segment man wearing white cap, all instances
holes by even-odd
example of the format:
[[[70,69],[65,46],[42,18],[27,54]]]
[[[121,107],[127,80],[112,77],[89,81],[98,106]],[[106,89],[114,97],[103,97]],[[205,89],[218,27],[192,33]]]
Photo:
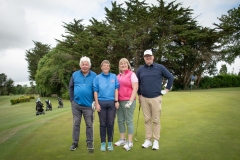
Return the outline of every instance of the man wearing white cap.
[[[155,63],[153,54],[151,50],[147,50],[144,52],[144,56],[145,64],[139,67],[136,74],[138,79],[139,79],[139,87],[138,91],[139,99],[139,103],[141,104],[143,113],[144,114],[145,124],[145,141],[142,145],[142,148],[147,148],[151,146],[153,150],[158,150],[159,148],[160,131],[161,127],[160,121],[161,111],[162,95],[167,93],[170,89],[172,85],[174,78],[173,76],[163,65]],[[168,80],[167,85],[165,90],[161,90],[162,86],[162,79],[163,77],[167,79]]]

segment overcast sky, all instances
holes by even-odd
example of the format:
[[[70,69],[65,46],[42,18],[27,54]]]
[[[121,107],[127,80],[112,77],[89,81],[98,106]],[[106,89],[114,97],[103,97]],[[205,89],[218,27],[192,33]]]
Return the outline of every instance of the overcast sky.
[[[31,0],[0,0],[0,73],[4,73],[16,83],[13,84],[29,85],[28,76],[29,76],[27,67],[28,65],[25,56],[26,51],[35,47],[33,41],[41,42],[44,44],[48,44],[55,48],[56,44],[55,39],[61,39],[61,34],[64,34],[63,22],[69,23],[74,21],[72,19],[83,19],[85,24],[88,24],[89,20],[93,17],[97,19],[104,19],[105,15],[104,7],[111,8],[111,0],[43,0],[39,1]],[[239,4],[239,0],[177,0],[176,3],[182,3],[183,7],[189,7],[194,10],[194,15],[199,17],[197,20],[202,27],[213,27],[212,22],[218,23],[219,22],[217,18],[224,14],[227,14],[227,11],[233,8],[237,8]],[[234,73],[238,73],[240,69],[240,59],[238,58],[232,66],[228,66],[228,72],[230,72],[234,69]],[[156,4],[157,0],[147,0],[144,2]],[[117,0],[117,3],[123,3],[125,0]],[[218,63],[218,68],[225,63]],[[173,1],[171,0],[165,0],[168,3]]]

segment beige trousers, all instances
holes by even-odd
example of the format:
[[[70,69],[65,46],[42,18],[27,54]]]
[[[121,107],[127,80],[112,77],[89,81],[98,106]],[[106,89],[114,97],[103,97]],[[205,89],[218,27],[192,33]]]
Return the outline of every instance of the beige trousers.
[[[161,123],[160,125],[161,110],[162,96],[159,96],[155,98],[148,98],[141,96],[141,105],[144,116],[145,122],[145,139],[151,140],[152,138],[159,141],[160,137]]]

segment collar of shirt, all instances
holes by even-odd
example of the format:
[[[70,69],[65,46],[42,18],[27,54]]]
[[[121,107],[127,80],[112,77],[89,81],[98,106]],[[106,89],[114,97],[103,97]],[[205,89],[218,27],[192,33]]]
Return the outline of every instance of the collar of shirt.
[[[153,67],[155,63],[154,62],[150,65],[145,64],[144,66],[147,67]]]

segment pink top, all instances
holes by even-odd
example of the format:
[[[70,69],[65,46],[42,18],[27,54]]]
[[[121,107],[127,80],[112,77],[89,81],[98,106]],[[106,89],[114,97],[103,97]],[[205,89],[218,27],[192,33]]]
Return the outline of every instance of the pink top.
[[[122,73],[118,74],[117,78],[119,82],[118,96],[118,100],[122,101],[125,100],[129,100],[131,96],[133,90],[132,85],[133,82],[138,82],[138,79],[135,73],[129,70],[127,70],[123,75]]]

